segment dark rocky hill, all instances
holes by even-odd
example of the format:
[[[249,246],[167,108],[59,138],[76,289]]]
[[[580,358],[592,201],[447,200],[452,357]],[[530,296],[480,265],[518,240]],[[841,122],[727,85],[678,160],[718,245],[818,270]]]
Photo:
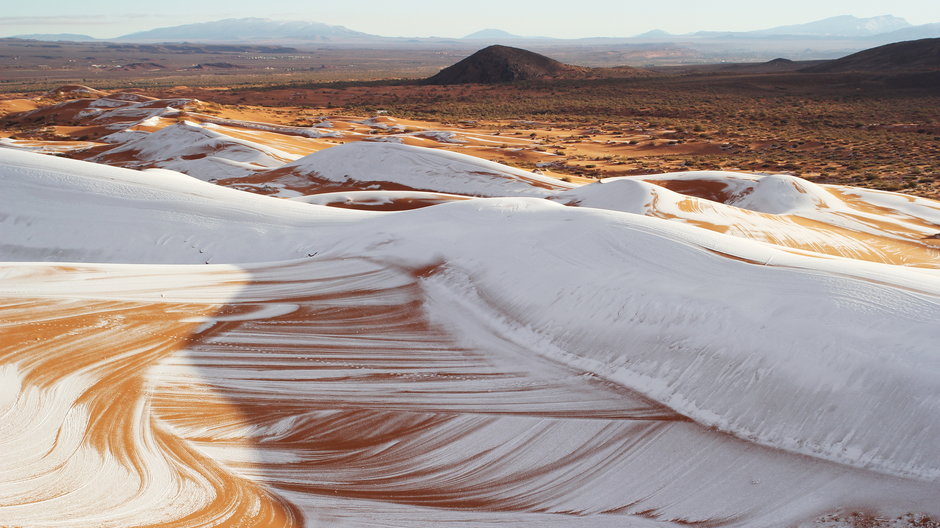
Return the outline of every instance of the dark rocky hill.
[[[801,70],[805,72],[820,73],[865,72],[890,73],[940,71],[940,38],[930,38],[918,40],[893,43],[869,49],[815,66]]]
[[[499,45],[493,45],[481,50],[453,65],[443,69],[437,74],[425,80],[424,83],[439,85],[476,83],[489,84],[548,78],[569,77],[581,77],[589,73],[591,69],[565,64],[540,54],[523,49]]]

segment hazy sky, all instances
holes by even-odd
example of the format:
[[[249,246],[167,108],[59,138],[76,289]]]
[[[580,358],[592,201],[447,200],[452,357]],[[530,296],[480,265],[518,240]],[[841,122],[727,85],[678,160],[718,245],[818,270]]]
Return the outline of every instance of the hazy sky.
[[[499,28],[519,35],[570,38],[594,36],[630,36],[654,29],[680,33],[702,30],[750,30],[811,21],[832,16],[847,14],[863,17],[890,14],[904,18],[913,24],[940,22],[940,2],[933,0],[896,0],[892,2],[860,0],[791,0],[776,2],[753,0],[708,1],[698,0],[563,0],[251,0],[156,0],[148,2],[121,0],[42,1],[0,0],[0,36],[29,33],[78,33],[100,38],[108,38],[146,29],[229,18],[258,17],[282,20],[305,20],[345,26],[354,30],[386,36],[430,36],[459,37],[484,28]]]

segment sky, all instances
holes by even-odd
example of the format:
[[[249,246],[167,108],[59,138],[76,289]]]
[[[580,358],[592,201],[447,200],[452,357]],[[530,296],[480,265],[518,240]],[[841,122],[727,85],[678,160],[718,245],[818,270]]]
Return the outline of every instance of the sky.
[[[812,21],[836,15],[867,17],[889,14],[904,18],[913,25],[940,22],[940,3],[935,0],[823,0],[788,0],[784,2],[767,2],[751,0],[671,0],[667,2],[652,0],[464,0],[355,0],[156,0],[149,2],[119,0],[46,1],[0,0],[0,36],[36,33],[78,33],[100,38],[110,38],[153,28],[232,18],[252,17],[319,22],[383,36],[421,37],[461,37],[485,28],[498,28],[518,35],[566,38],[597,37],[628,37],[657,28],[676,34],[702,30],[725,31],[753,30]]]

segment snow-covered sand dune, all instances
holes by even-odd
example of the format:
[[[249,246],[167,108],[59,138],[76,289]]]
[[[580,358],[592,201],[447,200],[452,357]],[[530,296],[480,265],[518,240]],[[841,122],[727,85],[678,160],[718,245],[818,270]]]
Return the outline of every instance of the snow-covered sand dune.
[[[214,179],[235,178],[278,167],[301,156],[252,141],[236,138],[218,131],[216,125],[183,121],[140,136],[92,157],[88,161],[115,164],[131,168],[156,167],[174,170],[184,170],[205,180]]]
[[[694,173],[615,179],[576,188],[491,162],[404,145],[364,142],[326,149],[269,174],[312,178],[328,185],[353,180],[379,188],[289,201],[227,189],[169,170],[138,171],[0,148],[0,448],[0,526],[689,526],[813,526],[823,515],[845,520],[856,510],[879,516],[940,515],[940,328],[940,252],[935,244],[940,205],[896,194],[818,185],[788,176]],[[319,203],[385,204],[407,199],[436,204],[404,212],[352,211]]]
[[[934,201],[890,193],[837,186],[825,186],[787,175],[769,175],[761,176],[721,172],[687,172],[652,176],[611,178],[551,196],[550,200],[569,205],[627,212],[671,220],[746,239],[763,241],[789,248],[870,261],[935,268],[940,267],[940,242],[936,237],[940,223],[940,204]],[[677,188],[685,192],[675,192],[670,188]]]
[[[268,176],[274,181],[284,178],[304,178],[315,182],[324,189],[334,188],[343,190],[394,189],[430,191],[489,197],[498,196],[530,196],[543,197],[574,186],[558,180],[464,154],[396,143],[363,141],[334,147],[314,153],[272,171]]]

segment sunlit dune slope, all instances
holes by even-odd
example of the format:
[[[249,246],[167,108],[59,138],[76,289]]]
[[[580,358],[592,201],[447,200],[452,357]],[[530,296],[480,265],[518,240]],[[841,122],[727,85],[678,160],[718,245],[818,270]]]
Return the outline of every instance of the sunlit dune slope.
[[[934,201],[890,193],[838,186],[822,186],[788,175],[759,176],[716,172],[688,172],[652,176],[613,178],[554,195],[550,199],[569,205],[622,211],[677,221],[738,237],[768,242],[784,247],[871,261],[936,268],[940,265],[940,244],[936,236],[940,231],[940,204]]]
[[[274,168],[296,159],[297,155],[253,141],[237,138],[214,130],[218,126],[209,124],[205,125],[184,121],[160,129],[151,133],[143,133],[137,137],[86,159],[90,161],[117,165],[133,168],[151,168],[156,167],[174,170],[185,169],[188,173],[199,175],[200,179],[221,179],[253,174],[258,171]]]
[[[347,216],[359,217],[364,213],[312,207],[306,204],[241,192],[205,183],[183,174],[165,170],[139,171],[9,150],[0,150],[3,169],[0,179],[5,190],[0,215],[3,232],[1,247],[4,261],[65,261],[194,264],[261,261],[299,258],[316,251],[318,232],[324,232]],[[305,231],[305,236],[295,237],[283,229],[288,226],[296,232]]]
[[[148,101],[130,101],[112,108],[136,114],[91,154],[110,164],[175,167],[142,171],[25,151],[19,143],[0,149],[0,443],[0,526],[308,526],[616,527],[743,526],[853,526],[849,512],[897,520],[896,526],[915,526],[921,515],[940,516],[940,329],[940,204],[899,194],[816,184],[792,176],[702,172],[615,178],[580,186],[458,153],[379,140],[327,146],[327,139],[260,125],[147,115]],[[219,166],[246,169],[239,177],[216,179]],[[347,139],[359,131],[320,124]]]
[[[352,190],[391,189],[433,191],[474,196],[547,196],[558,190],[573,187],[561,181],[464,154],[395,143],[358,142],[339,146],[317,152],[273,171],[267,175],[273,182],[302,178],[323,189]]]

